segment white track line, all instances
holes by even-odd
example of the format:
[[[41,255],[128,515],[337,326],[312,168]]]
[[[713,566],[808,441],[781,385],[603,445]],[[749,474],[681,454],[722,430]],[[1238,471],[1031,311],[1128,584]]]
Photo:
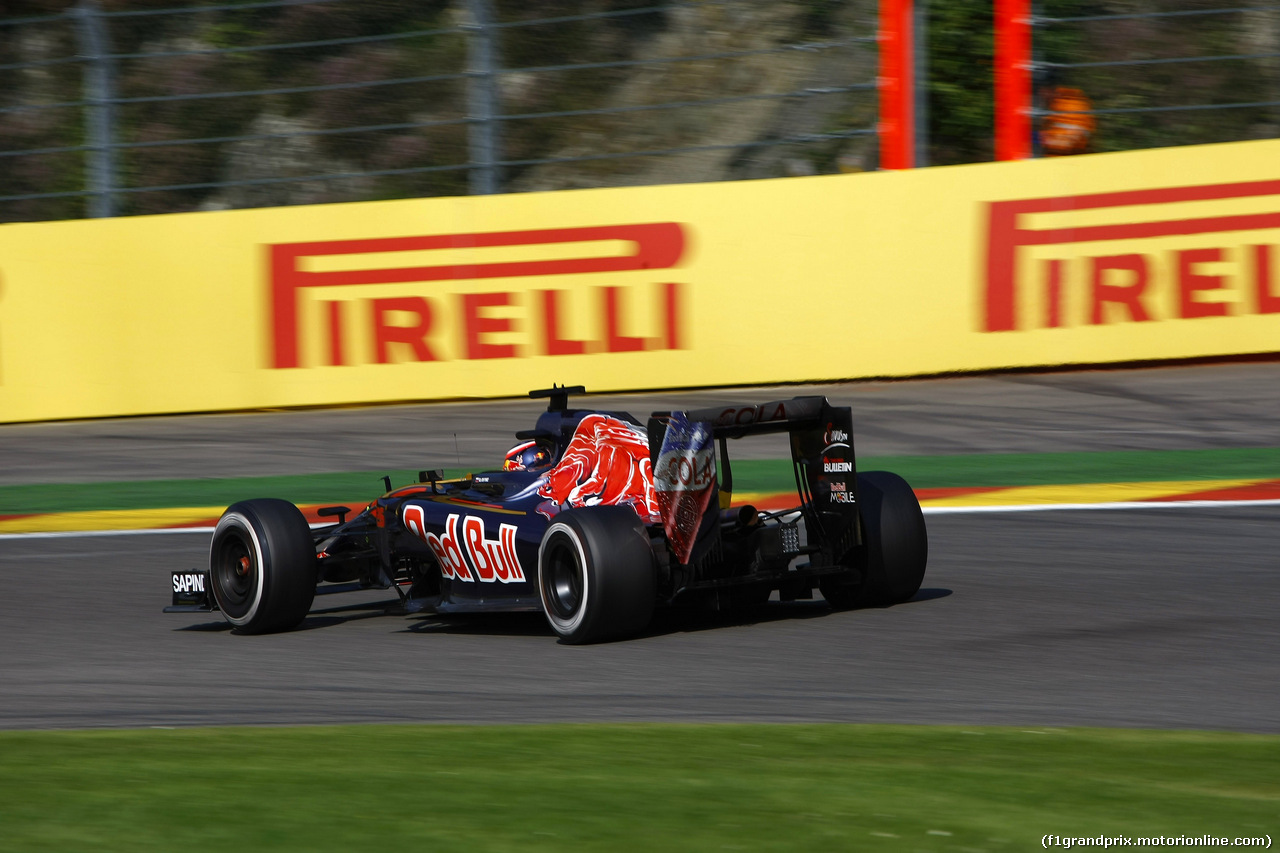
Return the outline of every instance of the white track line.
[[[1148,510],[1280,506],[1280,499],[1259,500],[1202,501],[1166,501],[1052,504],[922,507],[924,515],[1017,513],[1059,511],[1084,511]],[[188,528],[173,528],[126,530],[68,531],[0,534],[0,541],[13,540],[81,538],[112,536],[213,533],[214,527],[192,527]]]
[[[212,533],[215,528],[211,527],[192,527],[188,528],[177,528],[81,531],[62,531],[19,533],[0,534],[0,540],[81,538],[109,536],[150,535],[198,533]]]

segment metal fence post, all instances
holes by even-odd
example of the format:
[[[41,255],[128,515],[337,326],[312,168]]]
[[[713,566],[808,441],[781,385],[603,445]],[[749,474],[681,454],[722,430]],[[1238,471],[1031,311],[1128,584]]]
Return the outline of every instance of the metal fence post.
[[[76,17],[81,53],[86,59],[84,66],[84,86],[86,107],[86,166],[87,214],[91,219],[115,216],[113,192],[116,184],[116,170],[114,146],[114,98],[112,64],[108,35],[96,0],[82,0],[70,11]]]
[[[929,91],[928,78],[928,0],[916,0],[914,7],[912,32],[914,42],[913,46],[914,120],[914,167],[919,168],[928,166],[929,135],[928,130],[929,117],[928,112]]]
[[[469,182],[471,194],[493,194],[500,191],[499,158],[499,131],[497,118],[496,33],[494,28],[491,0],[468,0],[469,17],[468,56],[469,136],[470,157]]]

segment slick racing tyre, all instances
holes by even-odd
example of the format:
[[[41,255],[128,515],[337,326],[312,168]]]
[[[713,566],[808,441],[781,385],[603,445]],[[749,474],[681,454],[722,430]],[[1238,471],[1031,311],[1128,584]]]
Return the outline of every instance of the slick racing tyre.
[[[630,507],[605,506],[564,511],[555,516],[542,539],[538,562],[538,584],[543,608],[551,627],[565,644],[582,644],[634,636],[650,624],[655,602],[655,576],[652,552],[645,526]]]
[[[286,501],[274,499],[256,499],[237,503],[228,508],[219,521],[213,536],[210,554],[210,583],[219,608],[237,633],[260,634],[293,629],[304,619],[313,601],[317,580],[315,549],[308,523],[297,507]]]
[[[856,549],[850,556],[850,564],[861,570],[833,576],[822,581],[819,586],[824,597],[836,609],[870,606],[887,606],[910,600],[920,589],[926,569],[928,549],[927,534],[922,512],[915,494],[904,479],[890,472],[874,471],[857,474],[857,497],[864,542],[860,558]]]

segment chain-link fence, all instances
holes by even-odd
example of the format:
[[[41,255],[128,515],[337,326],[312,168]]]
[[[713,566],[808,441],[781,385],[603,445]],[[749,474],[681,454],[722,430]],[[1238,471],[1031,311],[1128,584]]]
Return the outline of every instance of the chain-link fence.
[[[536,4],[490,0],[258,0],[205,4],[83,0],[47,14],[0,18],[0,222],[340,201],[767,177],[875,167],[875,2],[778,3],[767,0],[710,0],[656,4],[623,0],[550,0]]]
[[[1096,124],[1090,150],[1107,151],[1280,137],[1280,5],[1252,5],[1195,0],[1097,3],[1078,0],[1041,0],[1032,19],[1037,96],[1034,114],[1039,125],[1053,112],[1053,92],[1063,86],[1082,92],[1091,108],[1086,111]]]

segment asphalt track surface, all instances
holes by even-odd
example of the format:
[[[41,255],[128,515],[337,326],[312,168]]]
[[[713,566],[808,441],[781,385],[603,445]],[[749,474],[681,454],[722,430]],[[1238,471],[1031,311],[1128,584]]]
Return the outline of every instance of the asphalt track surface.
[[[540,616],[447,617],[386,613],[384,592],[321,598],[299,632],[263,637],[234,636],[217,615],[163,615],[169,570],[203,565],[209,535],[193,533],[0,538],[0,729],[366,722],[679,721],[825,721],[1162,727],[1280,732],[1280,506],[1158,508],[929,515],[930,568],[916,600],[893,608],[834,613],[819,601],[770,604],[739,618],[682,612],[662,614],[647,635],[628,642],[586,647],[560,646]],[[1280,443],[1280,365],[1271,363],[997,377],[643,396],[606,402],[632,411],[817,393],[854,406],[860,455],[1270,446]],[[0,483],[59,482],[406,468],[474,463],[500,456],[512,431],[527,425],[538,404],[513,402],[168,418],[0,427]]]

